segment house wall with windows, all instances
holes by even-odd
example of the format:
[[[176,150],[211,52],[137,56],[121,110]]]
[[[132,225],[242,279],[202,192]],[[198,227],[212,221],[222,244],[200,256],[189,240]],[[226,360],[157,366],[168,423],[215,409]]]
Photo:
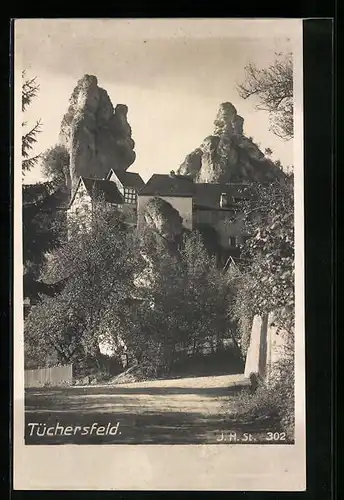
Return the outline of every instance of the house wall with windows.
[[[193,217],[194,221],[194,227],[196,228],[205,225],[211,226],[217,233],[218,237],[218,241],[222,248],[227,249],[237,248],[243,242],[243,217],[241,214],[237,215],[233,221],[234,212],[229,210],[199,209],[195,208]]]
[[[215,228],[217,231],[219,236],[220,244],[223,248],[236,248],[243,243],[243,218],[242,214],[237,215],[234,221],[230,221],[223,217],[215,224]]]
[[[114,171],[111,171],[110,175],[106,179],[112,182],[113,182],[117,185],[118,189],[124,198],[124,204],[131,205],[136,205],[137,203],[137,192],[135,188],[130,186],[126,186],[122,184],[122,183]]]
[[[137,202],[137,197],[136,190],[133,188],[128,187],[124,187],[123,190],[124,203],[127,204],[136,204]]]

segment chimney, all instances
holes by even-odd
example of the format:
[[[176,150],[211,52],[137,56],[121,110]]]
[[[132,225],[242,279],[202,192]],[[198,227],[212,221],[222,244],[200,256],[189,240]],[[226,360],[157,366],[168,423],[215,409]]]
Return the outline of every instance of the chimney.
[[[221,193],[220,200],[220,207],[223,208],[228,206],[228,198],[227,193]]]

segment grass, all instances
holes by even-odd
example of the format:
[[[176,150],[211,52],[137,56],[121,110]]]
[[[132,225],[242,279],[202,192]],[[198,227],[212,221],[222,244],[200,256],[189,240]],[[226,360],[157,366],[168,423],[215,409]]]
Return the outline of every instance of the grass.
[[[244,389],[237,394],[237,397],[227,402],[226,409],[228,422],[235,422],[240,421],[244,424],[249,426],[262,425],[268,424],[273,432],[283,432],[288,442],[293,442],[294,438],[294,419],[295,415],[294,404],[294,378],[292,369],[289,365],[287,371],[283,368],[277,375],[274,375],[268,384],[261,382],[257,386],[255,391]]]

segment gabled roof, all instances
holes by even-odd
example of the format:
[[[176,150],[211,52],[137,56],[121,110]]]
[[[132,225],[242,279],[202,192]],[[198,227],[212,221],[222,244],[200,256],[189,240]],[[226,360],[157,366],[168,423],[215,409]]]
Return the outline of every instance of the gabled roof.
[[[184,176],[163,174],[153,174],[145,186],[141,190],[139,194],[141,195],[162,196],[168,196],[191,197],[193,196],[194,188],[194,184],[192,179]]]
[[[195,208],[204,209],[217,209],[222,210],[226,209],[220,207],[220,200],[221,194],[226,194],[228,198],[228,205],[226,208],[229,209],[235,205],[235,201],[232,199],[241,199],[247,197],[247,186],[244,184],[221,184],[199,183],[194,185],[194,195],[193,199]]]
[[[90,197],[94,200],[103,198],[107,203],[122,204],[123,202],[123,198],[117,187],[115,183],[104,179],[95,179],[84,177],[80,177],[76,188],[70,203],[70,207],[73,202],[76,194],[82,181]]]
[[[139,190],[145,186],[144,182],[138,173],[123,171],[116,171],[112,169],[111,169],[109,173],[106,178],[106,180],[110,178],[112,173],[114,173],[117,177],[124,187],[134,188],[137,190]]]
[[[227,260],[223,268],[223,271],[227,271],[230,267],[232,267],[237,270],[239,270],[238,266],[233,257],[233,256],[230,255]]]
[[[161,174],[154,174],[149,180],[145,186],[138,195],[186,197],[192,197],[195,208],[202,210],[216,209],[221,210],[230,209],[235,203],[234,198],[247,198],[247,184],[223,184],[201,183],[194,183],[191,178],[185,176]],[[220,207],[220,199],[222,192],[228,195],[228,205],[225,209]]]

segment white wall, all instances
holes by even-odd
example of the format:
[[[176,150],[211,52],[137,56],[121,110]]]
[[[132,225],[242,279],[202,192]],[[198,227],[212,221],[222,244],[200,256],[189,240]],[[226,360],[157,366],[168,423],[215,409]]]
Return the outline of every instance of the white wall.
[[[76,193],[72,204],[68,211],[71,214],[76,214],[77,211],[81,212],[80,213],[84,211],[84,205],[87,205],[89,209],[91,206],[91,198],[87,192],[87,191],[82,181],[80,184],[77,193]]]
[[[68,225],[72,222],[76,220],[76,218],[80,219],[80,229],[82,226],[82,224],[86,222],[88,217],[91,213],[92,209],[92,202],[91,198],[86,189],[82,181],[81,181],[77,192],[74,198],[73,202],[71,206],[67,211],[67,223]],[[67,232],[70,234],[70,231]]]
[[[182,197],[162,196],[158,196],[160,198],[171,204],[179,213],[183,220],[183,226],[188,229],[192,230],[192,197]],[[157,196],[150,196],[138,195],[138,228],[144,222],[143,217],[145,207],[149,201]]]
[[[123,197],[124,195],[124,188],[122,184],[119,180],[115,173],[113,172],[112,171],[111,175],[108,180],[115,183],[117,186],[117,187],[122,195]]]
[[[245,368],[245,377],[249,377],[251,373],[259,374],[269,384],[273,368],[275,363],[285,356],[286,340],[286,332],[282,331],[278,332],[273,320],[273,313],[268,315],[254,317],[251,333],[250,342],[247,354]]]
[[[247,353],[245,367],[245,377],[249,378],[252,373],[264,377],[266,372],[267,336],[267,328],[268,320],[267,316],[262,317],[256,315],[254,318],[251,331],[250,341]]]

